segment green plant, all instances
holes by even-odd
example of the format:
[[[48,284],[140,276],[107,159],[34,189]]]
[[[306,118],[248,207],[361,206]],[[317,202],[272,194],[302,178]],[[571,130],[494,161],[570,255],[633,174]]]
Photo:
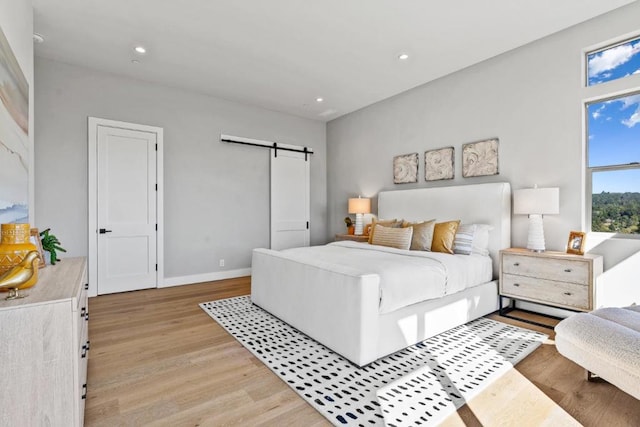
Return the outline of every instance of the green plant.
[[[60,246],[60,243],[58,239],[55,235],[49,233],[51,228],[48,228],[40,233],[41,240],[42,246],[44,251],[48,251],[50,254],[50,264],[55,265],[56,261],[61,261],[57,257],[57,251],[66,252],[66,250]]]
[[[347,227],[351,227],[353,224],[352,219],[349,217],[345,217],[344,221]]]

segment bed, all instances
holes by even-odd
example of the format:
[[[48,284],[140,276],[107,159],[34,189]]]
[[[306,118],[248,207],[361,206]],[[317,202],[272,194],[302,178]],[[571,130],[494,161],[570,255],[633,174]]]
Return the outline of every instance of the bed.
[[[511,191],[509,183],[487,183],[482,184],[379,192],[378,198],[378,218],[402,218],[408,222],[435,219],[442,221],[459,219],[462,224],[485,224],[491,227],[488,244],[490,260],[491,280],[465,288],[459,291],[397,307],[393,305],[382,306],[381,293],[383,272],[361,265],[353,265],[313,255],[315,248],[301,248],[301,252],[294,250],[276,251],[268,249],[254,249],[252,259],[252,302],[359,366],[363,366],[392,353],[449,329],[498,310],[498,293],[497,286],[499,250],[510,246]],[[331,244],[345,251],[349,245],[365,245],[352,250],[362,252],[367,243]],[[453,258],[465,255],[448,255]]]

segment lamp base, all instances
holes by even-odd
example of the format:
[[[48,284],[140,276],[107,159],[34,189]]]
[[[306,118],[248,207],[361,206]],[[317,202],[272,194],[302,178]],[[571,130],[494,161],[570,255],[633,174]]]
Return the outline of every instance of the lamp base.
[[[357,235],[362,235],[363,233],[363,214],[359,213],[356,214],[355,229],[354,234]]]
[[[529,214],[529,225],[528,232],[527,249],[528,249],[534,252],[545,252],[545,243],[543,225],[543,216],[540,214]]]

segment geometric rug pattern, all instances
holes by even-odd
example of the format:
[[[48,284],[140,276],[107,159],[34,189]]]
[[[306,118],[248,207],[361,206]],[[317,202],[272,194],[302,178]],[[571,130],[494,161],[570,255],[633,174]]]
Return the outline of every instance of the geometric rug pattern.
[[[455,328],[376,361],[361,368],[277,318],[251,303],[249,295],[203,303],[199,306],[304,399],[336,426],[383,426],[419,426],[434,425],[450,414],[540,345],[548,337],[543,334],[488,319],[481,318]]]

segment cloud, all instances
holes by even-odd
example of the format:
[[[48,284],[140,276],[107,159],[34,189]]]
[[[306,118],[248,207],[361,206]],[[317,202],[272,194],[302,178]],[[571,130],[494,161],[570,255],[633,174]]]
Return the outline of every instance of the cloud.
[[[640,106],[640,94],[635,94],[637,95],[628,96],[623,98],[619,100],[623,103],[622,110],[627,109],[625,108],[636,106],[636,105]]]
[[[602,105],[595,111],[592,114],[593,119],[597,119],[602,115],[602,111],[603,111],[606,105]]]
[[[640,53],[640,42],[636,42],[635,44],[625,44],[609,49],[603,51],[593,55],[588,62],[588,71],[590,77],[598,76],[600,74],[614,69],[628,62],[636,54]]]
[[[628,108],[634,108],[634,112],[626,119],[622,120],[621,123],[629,128],[633,127],[640,122],[640,94],[638,94],[619,99],[622,104],[621,110],[624,110]]]
[[[629,128],[633,127],[637,124],[640,123],[640,106],[628,119],[622,120],[622,124],[623,124]]]

